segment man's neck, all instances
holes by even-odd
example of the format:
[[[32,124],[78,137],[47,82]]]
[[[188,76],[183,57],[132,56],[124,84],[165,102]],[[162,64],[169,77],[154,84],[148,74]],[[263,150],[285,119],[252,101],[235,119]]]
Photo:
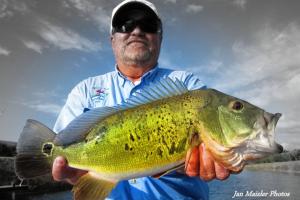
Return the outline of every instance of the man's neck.
[[[117,65],[118,70],[125,76],[126,76],[128,80],[132,81],[134,83],[141,80],[141,77],[146,73],[155,67],[155,66],[156,65],[147,67],[133,66],[127,66]]]

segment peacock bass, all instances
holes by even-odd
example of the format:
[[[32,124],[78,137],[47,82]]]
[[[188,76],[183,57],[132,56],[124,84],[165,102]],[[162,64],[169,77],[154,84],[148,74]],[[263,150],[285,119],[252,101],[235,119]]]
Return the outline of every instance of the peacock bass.
[[[113,107],[106,107],[96,108],[82,114],[75,119],[63,130],[57,134],[37,121],[33,120],[28,120],[19,138],[17,146],[17,154],[15,162],[16,173],[21,179],[34,177],[50,173],[54,157],[63,156],[67,159],[70,166],[90,171],[78,180],[73,189],[75,199],[81,200],[86,199],[104,199],[116,185],[118,181],[158,174],[174,170],[184,165],[186,155],[189,149],[204,142],[207,148],[216,160],[231,171],[240,171],[249,160],[261,158],[269,154],[281,152],[283,148],[274,141],[274,130],[281,113],[271,114],[251,104],[213,89],[204,89],[190,91],[178,80],[174,81],[166,78],[148,86],[135,94],[123,104]]]

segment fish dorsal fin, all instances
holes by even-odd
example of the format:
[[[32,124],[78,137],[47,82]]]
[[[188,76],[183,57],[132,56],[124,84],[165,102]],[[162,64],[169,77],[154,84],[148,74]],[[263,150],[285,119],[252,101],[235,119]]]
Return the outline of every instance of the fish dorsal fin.
[[[131,97],[121,104],[113,107],[101,107],[92,109],[80,115],[72,121],[71,121],[69,125],[56,136],[55,140],[55,144],[57,144],[65,146],[85,140],[87,135],[96,123],[113,114],[119,111],[134,107],[155,101],[161,99],[178,95],[188,92],[188,90],[181,80],[176,79],[174,82],[171,78],[166,77],[154,82],[149,84],[139,91],[134,93]]]
[[[124,108],[128,108],[133,107],[151,102],[165,98],[174,96],[182,94],[188,92],[188,91],[187,87],[183,84],[184,83],[176,78],[174,82],[170,77],[167,77],[151,83],[139,91],[134,93],[133,94],[122,106]]]
[[[115,107],[98,107],[100,108],[95,108],[83,113],[76,118],[68,124],[66,128],[59,132],[54,141],[57,144],[65,146],[82,141],[84,140],[89,132],[89,131],[96,123],[109,116],[121,110],[121,108]]]

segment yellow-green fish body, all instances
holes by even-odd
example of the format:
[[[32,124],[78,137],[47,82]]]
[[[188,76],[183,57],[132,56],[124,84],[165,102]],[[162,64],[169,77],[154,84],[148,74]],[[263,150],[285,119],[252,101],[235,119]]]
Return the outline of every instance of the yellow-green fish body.
[[[274,152],[279,152],[283,149],[274,142],[274,128],[281,114],[272,115],[259,108],[244,101],[211,89],[188,91],[179,80],[164,79],[136,94],[123,105],[109,108],[97,108],[84,113],[73,121],[61,132],[56,135],[49,129],[34,120],[29,120],[25,126],[17,145],[16,172],[20,178],[27,178],[44,174],[50,171],[53,159],[58,156],[65,156],[70,166],[92,172],[78,180],[75,189],[75,198],[80,199],[95,199],[99,196],[103,198],[108,195],[117,182],[121,180],[153,175],[176,169],[184,164],[187,152],[190,148],[203,142],[216,160],[229,169],[238,172],[248,160],[259,158]],[[96,196],[91,194],[90,190],[99,190]],[[86,192],[82,188],[89,188]]]
[[[209,92],[209,90],[199,90],[197,91],[189,92],[180,96],[171,97],[125,110],[120,111],[104,119],[92,128],[84,141],[70,146],[64,149],[60,148],[58,149],[54,148],[53,153],[56,155],[64,155],[68,160],[70,165],[77,168],[93,170],[105,176],[112,176],[109,178],[122,179],[127,179],[142,176],[152,175],[172,168],[184,163],[185,156],[187,151],[191,146],[190,141],[194,133],[195,128],[194,124],[198,123],[198,111],[205,103],[205,97]]]

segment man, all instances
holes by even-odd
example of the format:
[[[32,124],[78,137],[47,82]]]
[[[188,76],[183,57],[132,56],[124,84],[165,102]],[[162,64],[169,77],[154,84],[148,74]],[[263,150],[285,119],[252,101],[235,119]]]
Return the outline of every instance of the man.
[[[112,12],[111,27],[111,42],[116,61],[116,67],[115,71],[102,75],[86,79],[77,85],[71,92],[68,97],[67,101],[60,114],[54,127],[54,131],[58,132],[66,127],[69,122],[86,110],[97,107],[106,106],[113,106],[122,102],[128,98],[135,92],[141,90],[144,86],[161,78],[165,77],[169,77],[174,80],[179,79],[191,90],[205,87],[197,77],[192,74],[186,72],[160,68],[157,62],[159,55],[162,39],[162,24],[158,12],[153,4],[145,0],[126,0],[119,4]],[[186,174],[175,172],[168,174],[157,179],[150,177],[145,177],[134,180],[125,181],[121,181],[111,193],[108,199],[208,199],[208,186],[199,177],[205,180],[211,180],[215,178],[223,180],[229,176],[229,171],[214,161],[210,154],[205,149],[204,144],[192,149],[187,157],[186,166]],[[57,157],[53,165],[53,169],[52,173],[55,180],[68,182],[74,184],[79,177],[86,173],[86,171],[71,168],[67,165],[67,161],[61,157]]]

